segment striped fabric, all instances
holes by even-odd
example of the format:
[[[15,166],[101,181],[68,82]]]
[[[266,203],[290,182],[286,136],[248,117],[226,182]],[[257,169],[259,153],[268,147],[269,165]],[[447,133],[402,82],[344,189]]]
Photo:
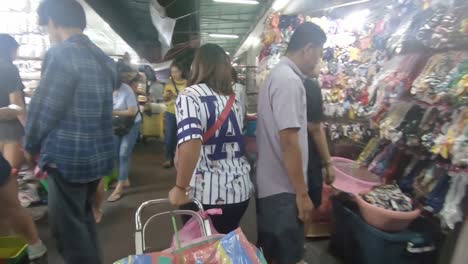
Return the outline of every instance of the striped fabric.
[[[242,132],[242,128],[244,116],[241,103],[237,99],[227,120],[210,140],[202,146],[200,158],[191,181],[191,196],[208,205],[240,203],[249,199],[252,191],[252,185],[249,174],[250,166],[244,155],[245,151]],[[202,140],[203,135],[216,121],[226,106],[229,96],[221,96],[217,94],[204,84],[187,87],[178,97],[176,104],[176,113],[178,124],[178,145],[191,140]]]
[[[113,167],[114,155],[112,123],[112,110],[113,106],[112,95],[115,78],[113,61],[107,56],[84,35],[75,35],[63,43],[54,46],[47,52],[44,62],[42,76],[40,84],[31,100],[28,111],[25,142],[26,150],[33,155],[40,154],[39,166],[43,169],[48,165],[55,166],[67,181],[75,183],[84,183],[94,181],[110,173]]]

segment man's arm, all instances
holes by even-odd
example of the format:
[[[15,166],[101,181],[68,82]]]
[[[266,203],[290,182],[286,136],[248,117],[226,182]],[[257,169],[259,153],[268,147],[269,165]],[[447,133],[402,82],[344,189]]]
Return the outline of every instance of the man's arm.
[[[10,102],[20,107],[21,107],[21,109],[18,113],[17,117],[20,122],[23,126],[24,127],[26,123],[26,115],[25,104],[22,92],[21,91],[17,91],[15,92],[10,94]]]
[[[290,128],[279,131],[280,141],[283,152],[283,158],[288,176],[296,193],[296,202],[299,213],[298,218],[305,223],[309,223],[310,216],[313,209],[313,205],[308,193],[308,188],[307,188],[303,171],[303,165],[301,147],[299,143],[299,128]]]
[[[332,165],[331,161],[331,157],[328,146],[327,140],[324,129],[322,123],[314,123],[308,122],[308,130],[312,137],[319,153],[322,159],[324,165],[327,171],[326,179],[325,180],[328,185],[332,184],[335,178],[335,174]]]
[[[307,193],[307,188],[303,171],[303,165],[301,147],[299,143],[299,128],[288,128],[290,129],[285,129],[279,132],[280,136],[280,141],[283,152],[283,157],[288,176],[297,194]]]
[[[42,77],[39,86],[36,90],[34,95],[30,103],[27,115],[25,142],[25,149],[32,155],[39,153],[42,140],[48,135],[51,130],[55,128],[69,109],[71,101],[73,97],[75,85],[75,75],[71,68],[70,62],[65,63],[65,56],[61,56],[52,50],[50,50],[45,60]]]

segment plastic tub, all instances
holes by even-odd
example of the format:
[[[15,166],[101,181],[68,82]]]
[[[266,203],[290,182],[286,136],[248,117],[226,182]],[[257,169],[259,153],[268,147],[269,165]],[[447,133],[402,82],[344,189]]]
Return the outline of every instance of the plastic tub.
[[[389,210],[382,208],[376,206],[365,201],[360,195],[356,195],[356,200],[362,216],[367,223],[381,230],[389,232],[399,232],[407,228],[413,221],[419,217],[421,210],[417,209],[410,212],[400,212]]]
[[[0,263],[5,264],[19,264],[28,263],[27,252],[27,244],[21,239],[16,237],[12,237],[8,236],[9,237],[0,237]]]
[[[367,191],[371,189],[375,186],[381,184],[380,178],[377,176],[371,173],[365,168],[360,167],[358,163],[352,160],[344,158],[336,157],[332,157],[332,161],[335,169],[336,177],[333,187],[341,191],[351,193],[356,195],[364,191]]]
[[[246,131],[245,135],[249,137],[255,137],[256,135],[257,122],[257,118],[256,114],[250,114],[246,116]]]
[[[332,198],[334,217],[336,220],[336,227],[330,239],[330,248],[332,253],[343,259],[343,263],[352,264],[410,264],[433,263],[436,258],[436,253],[433,246],[433,239],[431,233],[427,230],[423,232],[407,229],[401,232],[393,233],[384,232],[368,224],[360,217],[359,212],[352,201],[343,193]],[[423,219],[418,219],[416,225],[420,226],[424,225]]]

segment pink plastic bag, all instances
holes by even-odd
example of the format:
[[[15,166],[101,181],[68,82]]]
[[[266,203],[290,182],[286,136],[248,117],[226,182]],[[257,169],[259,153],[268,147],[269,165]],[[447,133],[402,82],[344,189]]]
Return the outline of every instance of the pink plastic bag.
[[[38,179],[46,179],[48,175],[47,176],[47,172],[43,171],[37,166],[36,165],[34,172],[35,177]]]
[[[202,232],[201,234],[200,226],[198,221],[192,217],[182,228],[179,232],[179,239],[181,244],[185,244],[194,240],[202,237]],[[218,235],[219,233],[215,228],[209,216],[212,215],[222,215],[222,209],[209,209],[202,213],[198,212],[204,220],[208,220],[211,231],[211,235]],[[177,243],[175,235],[173,238],[171,247],[176,247]]]

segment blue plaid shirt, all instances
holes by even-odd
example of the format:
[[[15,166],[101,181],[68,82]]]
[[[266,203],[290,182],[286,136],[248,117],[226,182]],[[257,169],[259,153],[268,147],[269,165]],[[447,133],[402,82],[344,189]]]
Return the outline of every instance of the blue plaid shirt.
[[[27,118],[25,148],[32,155],[40,154],[39,166],[43,169],[47,166],[56,166],[58,170],[65,180],[74,183],[85,183],[97,180],[111,172],[114,164],[114,152],[112,122],[113,100],[112,96],[115,79],[115,63],[96,46],[84,35],[75,35],[64,42],[49,49],[44,60],[41,81],[30,103]]]

